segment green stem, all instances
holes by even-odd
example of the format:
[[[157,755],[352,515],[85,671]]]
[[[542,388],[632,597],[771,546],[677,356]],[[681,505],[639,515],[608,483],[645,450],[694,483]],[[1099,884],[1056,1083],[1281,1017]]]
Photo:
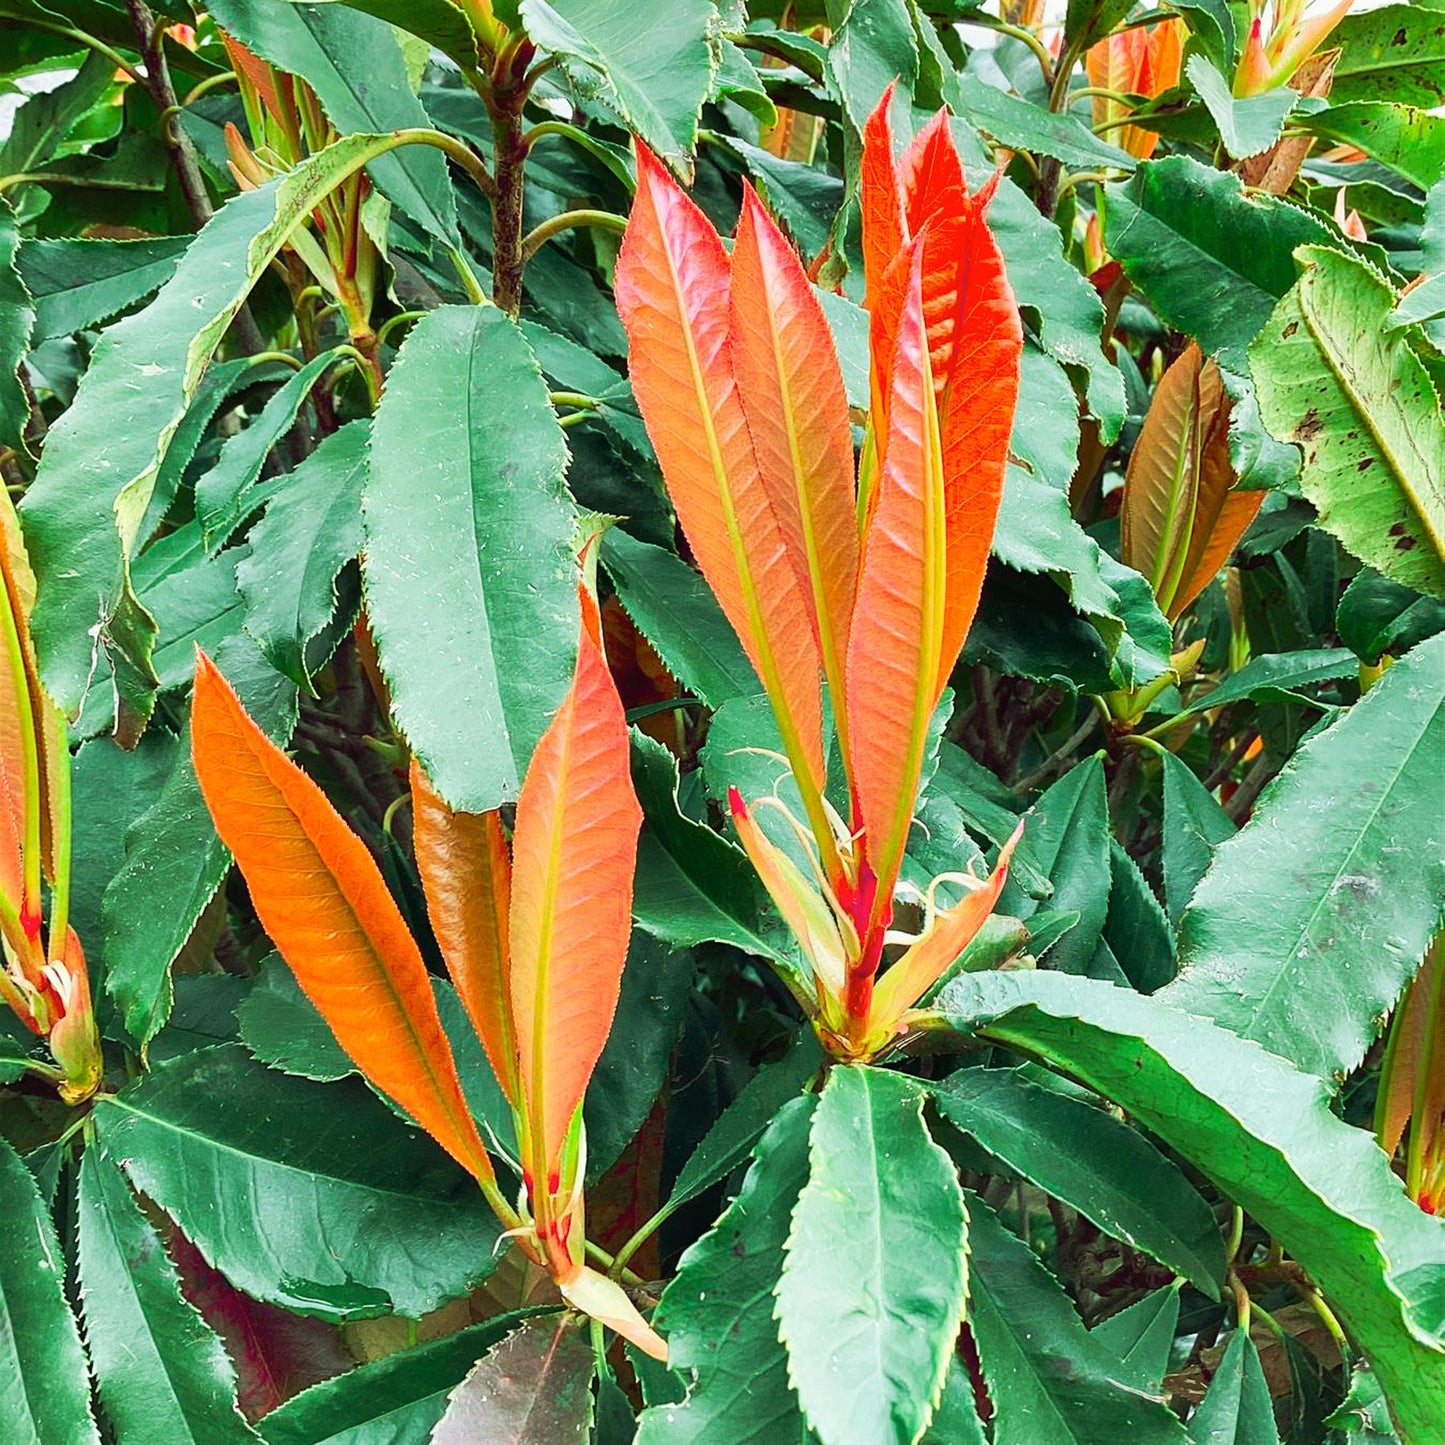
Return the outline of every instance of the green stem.
[[[561,213],[541,223],[524,237],[521,246],[523,264],[550,238],[568,230],[581,227],[594,227],[622,234],[627,226],[626,218],[609,211],[585,208]]]
[[[1039,63],[1045,87],[1051,87],[1054,78],[1052,57],[1040,38],[1031,30],[979,12],[965,16],[959,23],[978,26],[1017,39],[1026,45],[1034,54]]]

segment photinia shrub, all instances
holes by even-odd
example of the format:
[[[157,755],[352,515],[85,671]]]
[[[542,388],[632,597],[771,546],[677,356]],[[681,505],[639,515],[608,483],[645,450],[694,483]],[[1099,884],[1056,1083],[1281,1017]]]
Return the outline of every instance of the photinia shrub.
[[[530,0],[5,1],[0,12],[0,807],[0,1440],[25,1445],[440,1445],[1109,1444],[1430,1445],[1445,1439],[1445,417],[1445,14],[1429,5],[1015,3]]]

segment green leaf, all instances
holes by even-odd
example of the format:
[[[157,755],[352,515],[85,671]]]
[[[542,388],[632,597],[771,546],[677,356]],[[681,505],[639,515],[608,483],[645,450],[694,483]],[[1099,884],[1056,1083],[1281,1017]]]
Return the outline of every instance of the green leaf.
[[[978,1417],[972,1379],[968,1370],[956,1356],[950,1360],[943,1393],[929,1427],[920,1440],[920,1445],[987,1445],[983,1426]]]
[[[943,1116],[1026,1180],[1073,1207],[1108,1234],[1150,1254],[1194,1282],[1205,1293],[1217,1298],[1225,1267],[1223,1240],[1210,1206],[1173,1163],[1140,1134],[1096,1106],[1033,1082],[1020,1069],[960,1068],[930,1090]]]
[[[237,1445],[258,1440],[237,1409],[235,1371],[215,1334],[181,1294],[177,1273],[159,1236],[143,1214],[118,1166],[100,1147],[92,1147],[83,1153],[79,1185],[79,1274],[87,1341],[102,1404],[119,1440],[164,1440],[169,1445]]]
[[[1243,700],[1265,701],[1300,700],[1299,688],[1356,677],[1358,670],[1357,659],[1348,648],[1327,648],[1275,653],[1264,653],[1252,658],[1241,668],[1214,687],[1196,697],[1181,711],[1181,715],[1209,710]]]
[[[1238,160],[1258,155],[1269,149],[1281,136],[1285,122],[1300,98],[1299,93],[1283,85],[1258,95],[1237,99],[1231,91],[1230,83],[1205,56],[1196,53],[1187,63],[1186,74],[1214,120],[1226,151],[1231,158]]]
[[[825,1445],[847,1445],[860,1439],[915,1441],[926,1427],[939,1400],[966,1303],[968,1218],[952,1161],[927,1133],[921,1111],[924,1094],[915,1082],[895,1073],[855,1066],[831,1070],[814,1115],[809,1146],[809,1176],[796,1205],[777,1294],[777,1319],[788,1354],[788,1371],[809,1423]]]
[[[478,1362],[452,1394],[445,1413],[432,1432],[431,1445],[469,1445],[483,1441],[504,1445],[586,1445],[591,1435],[594,1356],[581,1323],[571,1315],[524,1322]]]
[[[411,1347],[366,1364],[307,1389],[266,1415],[258,1427],[267,1445],[427,1445],[432,1429],[445,1411],[447,1399],[481,1355],[527,1318],[530,1312],[513,1312],[470,1326],[448,1336]]]
[[[262,271],[321,197],[375,154],[396,144],[392,137],[354,136],[341,140],[272,184],[236,196],[219,210],[182,257],[174,274],[149,307],[103,332],[75,401],[50,429],[41,465],[22,508],[29,551],[40,588],[32,626],[47,688],[67,713],[78,711],[91,677],[96,636],[107,653],[127,661],[147,677],[155,626],[129,586],[129,566],[156,482],[158,464],[196,393],[213,352]]]
[[[7,1222],[0,1234],[0,1398],[0,1431],[9,1445],[100,1445],[91,1412],[89,1379],[76,1322],[63,1293],[65,1263],[49,1211],[27,1166],[8,1143],[0,1140],[0,1216]]]
[[[393,367],[372,427],[370,480],[365,497],[366,546],[364,567],[369,615],[383,671],[391,687],[394,716],[437,790],[453,808],[481,813],[515,797],[533,749],[570,683],[577,632],[577,571],[570,546],[576,515],[563,484],[567,450],[535,358],[513,321],[494,307],[448,306],[433,310],[411,330]]]
[[[1184,1430],[1163,1403],[1125,1383],[1123,1370],[1104,1339],[1085,1330],[1068,1297],[1029,1248],[1009,1232],[981,1199],[968,1196],[973,1287],[970,1322],[994,1410],[993,1427],[998,1441],[1048,1441],[1050,1445],[1115,1445],[1125,1439],[1147,1445],[1184,1440]]]
[[[1237,827],[1188,766],[1170,751],[1163,754],[1163,821],[1162,868],[1169,919],[1176,927],[1195,889],[1208,868],[1217,846],[1235,834]]]
[[[1336,105],[1301,118],[1301,124],[1313,134],[1357,149],[1427,191],[1445,174],[1445,118],[1416,107],[1372,99]]]
[[[1039,480],[1065,495],[1076,468],[1080,437],[1077,421],[1077,404],[1071,383],[1061,364],[1030,340],[1022,350],[1019,395],[1010,444],[1011,453]]]
[[[234,549],[214,558],[207,557],[198,527],[193,521],[159,539],[138,558],[131,573],[137,596],[158,624],[159,634],[152,658],[156,679],[163,690],[188,685],[194,673],[196,645],[214,653],[224,639],[237,633],[241,618],[241,600],[236,589],[236,568],[246,549]]]
[[[45,168],[45,163],[62,152],[68,136],[112,84],[115,71],[114,63],[95,51],[88,51],[77,73],[57,87],[32,95],[19,106],[10,122],[7,135],[0,145],[0,177],[8,178]]]
[[[326,438],[286,479],[249,535],[250,553],[237,565],[236,582],[245,607],[245,628],[277,670],[299,685],[308,687],[307,646],[328,624],[338,604],[337,580],[343,567],[359,554],[362,545],[361,492],[367,474],[368,421],[350,423]]]
[[[1298,284],[1276,308],[1249,352],[1263,419],[1277,439],[1300,444],[1305,459],[1300,488],[1318,510],[1320,522],[1353,553],[1394,580],[1441,598],[1445,596],[1445,449],[1438,445],[1445,423],[1429,373],[1402,333],[1386,327],[1394,296],[1389,284],[1364,262],[1325,247],[1309,246],[1298,251],[1302,272]]]
[[[1088,973],[1107,917],[1110,873],[1108,809],[1102,762],[1093,756],[1076,765],[1043,794],[1024,817],[1024,832],[1019,848],[1038,872],[1050,880],[1053,890],[1047,902],[1052,910],[1079,912],[1079,922],[1051,949],[1049,966],[1070,973]],[[1028,896],[1019,879],[1010,874],[994,911],[1028,920],[1039,907],[1038,901]]]
[[[636,540],[618,527],[605,533],[599,554],[624,608],[676,680],[713,709],[732,698],[755,695],[760,687],[757,676],[714,596],[701,574],[669,550]]]
[[[782,961],[776,930],[765,923],[755,874],[742,851],[708,826],[681,813],[677,799],[678,775],[676,760],[659,744],[635,731],[632,735],[632,780],[646,818],[639,843],[633,914],[641,927],[677,948],[708,942],[728,943],[750,953]]]
[[[745,163],[753,183],[775,217],[791,236],[803,257],[809,260],[820,255],[831,239],[838,212],[846,198],[842,180],[809,164],[780,157],[737,137],[721,135],[717,138]]]
[[[264,59],[309,83],[336,131],[344,136],[356,133],[373,135],[430,124],[408,80],[404,59],[394,31],[385,21],[339,5],[276,4],[273,0],[219,0],[207,10],[216,23]],[[444,157],[432,147],[414,147],[372,160],[367,169],[380,191],[429,234],[453,245],[458,241],[456,206]]]
[[[850,142],[861,135],[866,120],[890,83],[897,83],[893,114],[895,125],[911,100],[919,74],[919,47],[907,0],[875,0],[857,5],[850,0],[847,5],[837,7],[836,16],[841,18],[828,42],[825,77],[846,118]]]
[[[173,734],[151,728],[135,750],[127,752],[109,737],[87,741],[75,754],[72,765],[72,883],[69,919],[85,949],[93,997],[100,997],[104,960],[103,895],[124,862],[126,832],[155,802],[175,763],[179,743]]]
[[[312,389],[318,384],[324,373],[344,355],[337,349],[321,353],[292,374],[244,429],[227,439],[216,463],[197,480],[195,491],[195,512],[208,550],[223,545],[259,501],[258,483],[269,454],[292,426]]]
[[[712,87],[713,59],[708,37],[715,13],[711,0],[674,0],[643,15],[626,0],[521,0],[519,7],[524,28],[533,43],[558,58],[577,92],[608,107],[653,149],[677,165],[692,153],[699,112]]]
[[[975,128],[987,134],[1000,146],[1055,158],[1076,169],[1112,169],[1133,170],[1137,161],[1127,152],[1098,137],[1076,116],[1051,112],[983,82],[974,75],[964,73],[956,76],[963,117]]]
[[[1438,930],[1445,879],[1445,840],[1435,787],[1445,732],[1445,636],[1422,644],[1393,667],[1338,723],[1303,744],[1257,804],[1252,822],[1232,839],[1221,844],[1181,923],[1181,977],[1159,996],[1173,1006],[1211,1019],[1319,1076],[1342,1075],[1354,1069]]]
[[[1374,665],[1386,654],[1401,654],[1445,628],[1445,602],[1423,596],[1367,567],[1361,569],[1345,590],[1336,613],[1336,628],[1340,637],[1362,661]]]
[[[682,1025],[682,1015],[696,974],[690,956],[673,951],[640,929],[632,937],[621,982],[619,998],[608,1039],[587,1087],[584,1114],[587,1144],[587,1181],[599,1180],[636,1136],[666,1083],[669,1065]]]
[[[1346,16],[1327,43],[1340,46],[1341,53],[1335,65],[1330,95],[1335,104],[1360,100],[1397,101],[1431,108],[1445,102],[1445,12],[1421,5],[1392,4]]]
[[[155,292],[174,273],[179,258],[194,239],[191,235],[132,240],[38,239],[24,241],[19,251],[18,270],[36,306],[32,338],[35,342],[88,329],[103,324]]]
[[[1231,1336],[1204,1399],[1189,1420],[1188,1437],[1192,1445],[1280,1445],[1270,1392],[1254,1343],[1246,1331],[1236,1329]]]
[[[356,1067],[339,1045],[326,1022],[302,992],[292,972],[278,953],[271,953],[264,963],[255,983],[237,1010],[239,1037],[251,1054],[269,1067],[320,1083],[334,1082],[357,1072]]]
[[[1445,1222],[1426,1215],[1409,1202],[1372,1136],[1335,1118],[1325,1084],[1222,1028],[1150,998],[1095,982],[1042,971],[1027,973],[970,974],[952,983],[939,1000],[940,1010],[957,1028],[1040,1059],[1113,1100],[1207,1175],[1307,1270],[1384,1382],[1400,1422],[1429,1438],[1445,1379],[1445,1325],[1437,1305],[1445,1280]],[[981,1244],[975,1232],[975,1270],[982,1277]]]
[[[418,37],[464,66],[476,68],[479,59],[476,38],[465,11],[451,0],[342,0],[350,8],[385,21]],[[312,4],[335,3],[335,0],[311,0]]]
[[[1306,242],[1330,242],[1334,235],[1323,220],[1282,200],[1265,196],[1245,196],[1238,176],[1207,167],[1182,155],[1144,163],[1125,185],[1108,187],[1104,220],[1105,244],[1131,280],[1144,291],[1165,323],[1190,335],[1228,371],[1246,374],[1246,346],[1265,324],[1275,304],[1295,283],[1294,248]]]
[[[1037,316],[1036,333],[1043,350],[1062,366],[1083,368],[1087,375],[1086,396],[1089,412],[1099,421],[1101,440],[1107,443],[1116,440],[1126,413],[1123,377],[1118,367],[1105,356],[1099,343],[1104,321],[1103,305],[1096,290],[1064,256],[1059,228],[1041,215],[1027,194],[1006,177],[1000,183],[988,211],[988,223],[1005,258],[1007,275],[1021,307]],[[970,183],[976,186],[984,177],[971,174]]]
[[[640,1418],[636,1445],[805,1445],[811,1438],[788,1380],[788,1362],[774,1315],[774,1290],[781,1272],[794,1208],[809,1175],[809,1133],[817,1099],[796,1097],[779,1109],[754,1151],[754,1160],[740,1192],[714,1228],[686,1251],[654,1314],[653,1324],[668,1340],[670,1365],[690,1381],[682,1402],[651,1405]]]
[[[1147,1393],[1158,1394],[1169,1364],[1180,1315],[1180,1290],[1177,1282],[1157,1290],[1098,1324],[1092,1329],[1091,1334],[1117,1356],[1125,1370],[1119,1377],[1122,1382]]]
[[[21,248],[18,222],[8,201],[0,196],[0,445],[23,448],[23,434],[30,415],[29,401],[18,374],[20,365],[30,346],[34,308],[24,280],[16,265]]]
[[[217,837],[197,781],[186,743],[153,806],[130,826],[125,839],[125,861],[106,889],[102,905],[108,989],[120,1007],[126,1030],[143,1046],[161,1028],[171,1008],[170,968],[230,868],[230,855]],[[273,739],[284,744],[296,719],[296,690],[265,663],[248,637],[232,634],[219,646],[213,660],[236,690],[248,712]]]
[[[1111,838],[1109,907],[1103,937],[1129,982],[1142,992],[1150,993],[1168,983],[1176,974],[1176,945],[1173,931],[1154,892],[1133,859],[1115,839]]]
[[[1174,7],[1180,12],[1192,34],[1201,44],[1211,60],[1224,74],[1232,74],[1236,60],[1236,38],[1234,18],[1225,0],[1179,0]]]
[[[1377,1379],[1367,1364],[1357,1363],[1353,1370],[1348,1394],[1337,1410],[1324,1421],[1326,1425],[1343,1432],[1350,1443],[1358,1441],[1365,1445],[1400,1445],[1390,1417],[1388,1405]]]
[[[338,1321],[395,1312],[415,1318],[464,1293],[489,1272],[499,1227],[472,1181],[357,1081],[320,1085],[262,1066],[237,1044],[196,1051],[158,1067],[131,1089],[102,1101],[95,1112],[99,1137],[141,1190],[169,1213],[215,1267],[248,1295],[300,1312]]]
[[[761,1067],[709,1130],[680,1171],[666,1202],[669,1214],[696,1197],[739,1167],[748,1157],[759,1138],[785,1105],[797,1097],[816,1075],[824,1057],[811,1029],[796,1034],[783,1058]]]

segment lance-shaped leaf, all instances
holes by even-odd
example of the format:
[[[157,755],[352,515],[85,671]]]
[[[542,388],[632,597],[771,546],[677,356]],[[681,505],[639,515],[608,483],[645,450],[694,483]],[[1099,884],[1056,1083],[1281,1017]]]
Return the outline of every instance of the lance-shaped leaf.
[[[508,989],[509,921],[512,859],[499,812],[474,814],[454,812],[433,788],[414,758],[410,772],[415,857],[437,941],[470,1021],[509,1100],[516,1104],[516,1051]]]
[[[581,597],[583,622],[573,685],[534,753],[517,805],[510,919],[511,959],[510,993],[521,1083],[539,1162],[551,1173],[612,1024],[629,937],[633,869],[642,815],[629,776],[628,735],[624,713],[602,651],[597,605],[584,587]]]
[[[1192,343],[1162,376],[1129,461],[1121,511],[1121,549],[1124,562],[1147,577],[1166,615],[1176,619],[1212,579],[1258,511],[1263,492],[1231,492],[1234,476],[1229,457],[1229,399],[1217,366]]]
[[[1152,98],[1178,84],[1185,31],[1183,21],[1175,19],[1150,28],[1138,27],[1113,33],[1088,50],[1085,61],[1090,86],[1116,93],[1112,95],[1096,94],[1092,99],[1093,122],[1116,144],[1139,159],[1147,159],[1156,150],[1159,134],[1133,125],[1115,127],[1115,123],[1126,119],[1136,107],[1116,97],[1122,94]]]
[[[895,85],[890,84],[864,124],[860,177],[860,198],[867,305],[870,313],[877,311],[878,289],[891,263],[903,247],[906,238],[903,195],[893,150],[889,113]]]
[[[217,829],[244,873],[260,920],[345,1051],[372,1082],[416,1119],[459,1163],[479,1179],[492,1180],[491,1166],[465,1100],[420,952],[363,841],[348,828],[322,792],[248,717],[232,690],[203,653],[198,658],[192,721],[192,750],[197,776]]]
[[[936,680],[944,624],[945,524],[941,451],[924,327],[920,252],[914,245],[911,292],[900,324],[889,409],[889,433],[876,506],[866,539],[846,669],[854,811],[866,830],[867,857],[881,884],[874,917],[885,916],[907,838],[927,740],[929,720],[941,692]]]
[[[922,252],[921,281],[930,370],[937,400],[946,509],[947,569],[942,642],[936,666],[940,691],[946,683],[975,613],[1001,498],[1019,382],[1023,332],[998,246],[984,219],[997,183],[992,181],[970,196],[945,112],[939,112],[911,143],[899,164],[904,235],[918,240]],[[875,438],[886,460],[893,369],[909,279],[909,260],[899,253],[870,289],[870,342],[873,354],[873,422]],[[881,159],[873,163],[882,175],[880,194],[870,205],[881,216],[887,212],[887,167]],[[890,144],[886,119],[868,131],[874,146]]]
[[[843,382],[827,320],[797,256],[748,185],[732,259],[731,316],[733,364],[762,479],[804,593],[811,598],[814,626],[830,687],[841,696],[848,632],[858,568],[858,542],[854,514],[853,451]]]
[[[730,262],[714,229],[645,147],[638,145],[638,191],[615,273],[617,305],[629,335],[632,385],[689,544],[772,700],[794,771],[819,794],[823,775],[819,655],[812,629],[809,604],[790,561],[786,540],[763,483],[733,370],[730,351]]]

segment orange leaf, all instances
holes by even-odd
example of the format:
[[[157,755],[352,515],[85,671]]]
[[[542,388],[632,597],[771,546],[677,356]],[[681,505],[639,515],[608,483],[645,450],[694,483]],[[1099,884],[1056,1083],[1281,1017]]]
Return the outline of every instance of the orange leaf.
[[[906,242],[903,194],[894,157],[889,112],[896,86],[891,82],[864,125],[860,175],[860,199],[867,310],[876,311],[877,287]]]
[[[516,1049],[508,984],[508,911],[510,906],[511,866],[507,841],[499,813],[455,813],[433,788],[414,758],[410,774],[413,809],[414,851],[430,917],[446,966],[505,1095],[515,1108],[518,1102]]]
[[[868,923],[886,922],[914,807],[930,716],[938,700],[937,667],[944,625],[945,571],[945,508],[939,430],[924,333],[920,247],[912,247],[911,283],[900,321],[889,409],[889,429],[874,515],[866,537],[846,669],[855,823],[864,829],[863,847],[879,885]],[[860,933],[872,932],[858,919]]]
[[[730,357],[730,264],[716,231],[645,146],[637,144],[638,190],[615,271],[617,307],[629,335],[632,385],[680,521],[695,557],[768,692],[804,800],[821,795],[824,768],[821,738],[820,654],[813,635],[810,606],[790,560],[786,540],[768,497],[742,407]]]
[[[913,1007],[963,952],[990,916],[1006,880],[1011,857],[1022,831],[1022,823],[1000,851],[995,867],[986,882],[966,893],[956,905],[939,912],[926,932],[899,957],[880,979],[873,996],[869,1035],[890,1029],[907,1009]]]
[[[611,1027],[628,946],[633,872],[642,815],[630,782],[626,718],[602,653],[597,605],[585,587],[581,590],[582,624],[575,675],[567,695],[534,752],[518,800],[513,846],[510,991],[522,1089],[533,1155],[524,1162],[533,1173],[535,1190],[553,1193],[559,1185],[555,1173],[568,1130]]]
[[[261,922],[346,1053],[373,1084],[405,1110],[467,1170],[490,1186],[492,1168],[465,1101],[421,954],[364,843],[346,825],[319,788],[249,718],[231,688],[205,654],[198,652],[191,730],[193,758],[200,784],[218,832],[240,865]]]
[[[854,518],[853,451],[846,397],[830,329],[796,253],[745,182],[742,215],[732,258],[731,313],[733,363],[762,478],[804,594],[811,598],[814,627],[830,686],[839,697],[858,565],[858,539]]]
[[[1152,99],[1179,84],[1185,28],[1182,20],[1173,19],[1148,28],[1137,27],[1109,35],[1090,49],[1085,57],[1090,86]],[[1159,135],[1137,126],[1116,126],[1112,124],[1132,114],[1134,107],[1108,96],[1093,96],[1093,122],[1096,127],[1108,125],[1107,139],[1140,159],[1147,159],[1156,150]]]

